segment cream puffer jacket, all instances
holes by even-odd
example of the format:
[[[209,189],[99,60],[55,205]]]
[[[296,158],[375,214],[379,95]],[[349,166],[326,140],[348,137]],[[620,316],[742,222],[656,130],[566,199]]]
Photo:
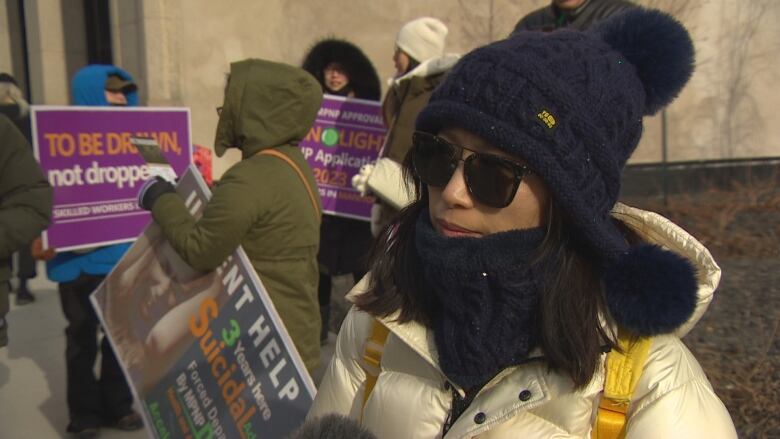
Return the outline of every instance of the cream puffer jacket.
[[[380,320],[390,331],[381,361],[381,370],[375,387],[363,409],[365,373],[363,367],[364,344],[370,334],[373,317],[352,307],[340,331],[335,353],[309,414],[310,419],[330,413],[343,414],[361,422],[363,426],[382,439],[441,438],[443,426],[451,405],[451,386],[438,364],[433,333],[416,323],[398,324],[391,318]],[[697,310],[687,324],[674,334],[655,337],[643,373],[637,386],[628,413],[626,439],[687,438],[737,438],[728,412],[713,390],[699,364],[679,338],[692,328],[707,308],[720,278],[720,270],[707,250],[689,234],[659,215],[618,204],[612,214],[641,234],[647,241],[657,243],[690,259],[697,268],[699,291]],[[537,350],[526,363],[504,370],[484,387],[447,433],[446,438],[514,439],[519,438],[589,438],[605,377],[603,363],[586,388],[574,390],[570,379],[560,374],[548,371],[541,352]],[[368,281],[364,278],[349,295],[354,296],[365,290]]]

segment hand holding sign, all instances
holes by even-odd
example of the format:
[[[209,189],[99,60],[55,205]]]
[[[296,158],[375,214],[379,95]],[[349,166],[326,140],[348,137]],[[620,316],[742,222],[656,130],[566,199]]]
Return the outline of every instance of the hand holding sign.
[[[148,166],[138,152],[139,146],[130,141],[132,137],[153,138],[167,160],[177,173],[183,172],[191,161],[191,145],[189,110],[183,108],[51,107],[33,106],[31,110],[31,123],[34,129],[33,142],[39,164],[54,190],[54,201],[51,226],[42,234],[42,248],[54,248],[59,252],[91,248],[135,240],[150,220],[149,214],[138,206],[136,198],[140,186],[153,175],[166,175],[151,171],[155,166]]]
[[[138,194],[138,203],[141,208],[150,211],[153,209],[155,203],[159,197],[167,193],[175,193],[175,188],[169,181],[159,176],[155,176],[143,184]]]
[[[154,180],[157,176],[171,183],[175,182],[177,177],[175,172],[172,167],[163,154],[161,149],[156,140],[152,138],[136,137],[131,137],[131,142],[137,149],[148,165],[150,178]]]
[[[176,176],[175,172],[164,156],[159,146],[155,140],[150,138],[132,137],[131,141],[148,164],[151,178],[144,183],[140,189],[138,195],[138,203],[141,208],[151,211],[155,203],[159,197],[167,193],[175,193],[175,189],[172,183],[176,181]]]

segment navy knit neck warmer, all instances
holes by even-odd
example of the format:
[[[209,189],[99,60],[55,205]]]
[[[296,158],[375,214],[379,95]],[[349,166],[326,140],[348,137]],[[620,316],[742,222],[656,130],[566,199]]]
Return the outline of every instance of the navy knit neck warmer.
[[[508,231],[477,238],[450,238],[439,235],[432,227],[427,211],[423,211],[418,219],[416,226],[416,249],[421,260],[424,277],[436,299],[436,313],[433,317],[435,341],[442,370],[449,379],[466,390],[484,384],[503,369],[521,362],[538,343],[537,317],[541,285],[539,272],[529,266],[534,254],[544,237],[544,231],[540,229]]]

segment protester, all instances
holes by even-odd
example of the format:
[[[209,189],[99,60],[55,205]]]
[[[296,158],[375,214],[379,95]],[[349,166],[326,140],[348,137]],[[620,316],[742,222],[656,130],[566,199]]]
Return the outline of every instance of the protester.
[[[197,271],[215,270],[239,245],[243,248],[267,291],[309,372],[314,371],[319,364],[320,352],[319,334],[320,324],[316,294],[318,273],[316,257],[319,243],[321,206],[312,172],[297,144],[310,130],[322,102],[321,88],[313,77],[299,68],[258,59],[250,59],[232,64],[215,138],[215,153],[221,157],[229,147],[241,149],[242,160],[224,173],[199,221],[194,219],[171,184],[161,179],[149,180],[139,192],[139,205],[148,210],[177,254]]]
[[[444,53],[448,30],[445,24],[436,18],[420,17],[407,23],[398,31],[393,59],[396,69],[396,76],[390,82],[390,86],[383,103],[383,117],[388,130],[384,146],[379,159],[387,158],[401,164],[411,146],[415,120],[422,109],[427,103],[433,90],[438,86],[458,59],[458,55]],[[377,236],[399,211],[392,205],[401,203],[383,200],[383,194],[375,193],[377,200],[372,209],[372,233]],[[396,180],[393,184],[400,187],[404,184],[401,175],[395,174]],[[376,166],[383,166],[378,162]]]
[[[435,18],[421,17],[406,23],[400,30],[396,38],[393,60],[396,68],[396,75],[390,82],[390,86],[383,103],[383,115],[389,132],[383,155],[401,163],[410,148],[415,119],[427,103],[433,90],[441,83],[445,75],[460,57],[454,54],[444,54],[448,29],[444,23]]]
[[[320,268],[318,294],[322,324],[320,335],[321,342],[327,341],[330,313],[330,304],[333,276],[350,273],[355,283],[365,274],[367,258],[372,241],[369,222],[327,214],[323,216],[320,239],[320,249],[318,257]],[[379,78],[372,64],[362,51],[350,42],[337,39],[325,39],[315,44],[308,52],[303,63],[303,69],[312,74],[320,83],[323,93],[347,97],[378,101],[381,93]]]
[[[99,321],[90,302],[89,295],[97,288],[131,244],[118,244],[81,251],[58,252],[47,264],[47,275],[50,280],[57,282],[62,308],[68,323],[66,330],[66,358],[67,398],[70,420],[66,430],[82,439],[97,437],[101,424],[129,432],[143,427],[141,418],[132,408],[132,395],[108,338],[104,336],[100,344],[101,362],[99,379],[95,377],[94,369],[98,351],[97,337]],[[137,106],[137,87],[127,72],[115,66],[94,64],[80,69],[73,78],[72,87],[74,105],[91,106]]]
[[[730,417],[698,364],[679,338],[704,314],[721,272],[704,246],[674,224],[656,214],[617,203],[622,169],[641,138],[643,116],[653,114],[671,102],[688,80],[693,70],[693,45],[685,29],[666,13],[636,8],[606,21],[592,31],[523,32],[473,51],[458,62],[417,119],[413,148],[405,165],[417,184],[417,200],[401,213],[396,227],[385,229],[373,254],[371,272],[348,296],[355,303],[340,331],[334,356],[309,414],[310,420],[332,413],[350,416],[380,438],[508,438],[591,437],[593,426],[603,427],[608,410],[626,438],[736,438]],[[612,378],[633,389],[622,398],[602,396],[602,390],[615,387]]]
[[[32,141],[30,130],[29,105],[25,99],[15,79],[7,73],[0,73],[0,113],[8,117],[23,134],[29,145]],[[18,279],[18,286],[16,292],[16,305],[24,305],[34,301],[36,296],[28,289],[28,280],[36,277],[35,261],[31,254],[30,243],[19,248],[17,255],[16,275]]]
[[[52,191],[33,155],[30,147],[23,135],[5,115],[0,115],[0,180],[0,347],[8,345],[8,324],[5,318],[9,310],[9,292],[8,281],[11,275],[9,266],[12,253],[29,244],[49,224],[52,202]]]
[[[584,30],[607,17],[635,6],[632,2],[625,0],[551,0],[550,5],[538,9],[521,18],[516,25],[513,32],[524,31],[551,31],[563,27],[580,30]]]

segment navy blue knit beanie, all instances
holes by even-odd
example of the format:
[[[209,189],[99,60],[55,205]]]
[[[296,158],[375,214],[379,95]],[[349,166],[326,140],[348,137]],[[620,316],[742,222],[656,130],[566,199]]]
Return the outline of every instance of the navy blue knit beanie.
[[[463,57],[433,95],[417,120],[417,130],[436,134],[445,127],[461,127],[489,141],[497,147],[523,158],[546,183],[587,250],[600,261],[605,293],[612,317],[620,324],[640,335],[652,335],[670,331],[686,321],[695,308],[697,284],[692,266],[682,257],[654,246],[630,247],[611,219],[610,212],[619,195],[622,169],[640,140],[643,116],[653,114],[675,99],[692,74],[694,58],[693,44],[685,28],[671,16],[659,11],[635,8],[604,21],[591,31],[519,32],[506,39],[475,50]]]

